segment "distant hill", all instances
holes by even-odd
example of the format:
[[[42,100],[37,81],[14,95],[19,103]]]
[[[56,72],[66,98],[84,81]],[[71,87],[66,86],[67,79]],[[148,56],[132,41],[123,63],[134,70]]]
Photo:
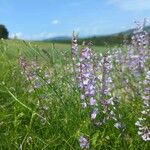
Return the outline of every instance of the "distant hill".
[[[148,27],[145,27],[145,30],[150,33],[150,26],[146,26]]]
[[[72,38],[68,36],[61,36],[59,37],[50,38],[43,41],[61,41],[64,40],[62,41],[66,40],[70,40]]]
[[[93,41],[91,42],[95,45],[107,45],[105,44],[111,45],[122,44],[124,39],[125,40],[126,40],[130,42],[131,41],[131,37],[134,29],[129,29],[131,30],[124,31],[122,32],[109,35],[94,36],[83,38],[79,38],[78,40],[80,45],[84,40],[87,41]],[[71,37],[67,36],[59,36],[61,37],[56,37],[44,40],[44,41],[48,42],[48,41],[60,43],[70,43],[71,41]],[[149,34],[150,32],[150,26],[146,26],[145,29]]]

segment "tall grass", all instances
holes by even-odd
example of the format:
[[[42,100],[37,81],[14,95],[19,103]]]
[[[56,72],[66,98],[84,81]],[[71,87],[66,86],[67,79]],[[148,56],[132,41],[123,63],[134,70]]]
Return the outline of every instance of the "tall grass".
[[[143,89],[149,86],[149,84],[146,73],[149,71],[149,51],[148,47],[144,48],[148,57],[144,63],[145,66],[140,75],[134,69],[136,66],[134,58],[129,56],[131,48],[136,54],[131,56],[139,55],[138,48],[135,42],[132,47],[124,46],[111,52],[107,52],[99,56],[99,53],[94,51],[89,45],[79,47],[79,55],[77,56],[72,54],[70,50],[71,46],[67,46],[66,48],[57,47],[57,45],[49,45],[45,48],[39,46],[32,43],[24,43],[24,48],[21,46],[19,41],[15,41],[11,44],[15,44],[10,49],[10,42],[1,40],[0,43],[0,150],[14,150],[18,149],[31,150],[77,150],[85,147],[86,148],[100,150],[124,150],[128,149],[133,150],[149,150],[150,145],[149,141],[144,141],[138,133],[139,128],[135,125],[139,118],[146,118],[146,124],[149,130],[150,123],[149,116],[149,110],[145,116],[141,116],[141,111],[149,109],[149,105],[143,107]],[[99,89],[93,97],[97,100],[97,106],[88,96],[86,99],[86,108],[82,107],[83,100],[79,99],[86,95],[84,89],[79,86],[80,78],[81,73],[88,73],[86,72],[79,72],[82,66],[77,63],[87,63],[87,60],[83,62],[80,57],[84,55],[87,49],[91,56],[89,60],[94,68],[90,81],[95,83],[96,89]],[[107,111],[104,99],[108,100],[112,97],[114,98],[112,106],[107,103],[109,110]],[[100,113],[93,114],[95,115],[91,119],[91,114],[96,107]],[[111,70],[104,72],[104,68],[112,63]],[[108,77],[111,77],[113,82],[109,82],[108,87],[106,85]],[[107,92],[103,92],[108,88],[112,88],[108,91],[112,95],[106,95]],[[107,57],[111,59],[108,65]],[[139,122],[143,128],[143,122]],[[101,87],[105,88],[101,92]],[[112,115],[111,110],[116,115]],[[123,67],[125,64],[130,66]],[[77,44],[77,41],[72,44]],[[77,48],[76,46],[71,49]],[[103,120],[105,118],[106,122]]]

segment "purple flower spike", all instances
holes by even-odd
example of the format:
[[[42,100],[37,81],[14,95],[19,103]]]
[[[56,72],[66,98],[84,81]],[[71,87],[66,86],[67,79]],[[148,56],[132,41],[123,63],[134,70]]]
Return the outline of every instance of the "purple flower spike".
[[[148,71],[145,76],[145,81],[144,79],[143,83],[145,87],[143,91],[143,97],[142,95],[143,101],[143,110],[141,112],[141,118],[138,118],[138,120],[135,124],[138,128],[138,133],[144,141],[150,141],[150,134],[149,123],[147,119],[148,117],[149,119],[150,113],[150,108],[149,110],[150,102],[150,85],[149,87],[150,83],[150,71]]]

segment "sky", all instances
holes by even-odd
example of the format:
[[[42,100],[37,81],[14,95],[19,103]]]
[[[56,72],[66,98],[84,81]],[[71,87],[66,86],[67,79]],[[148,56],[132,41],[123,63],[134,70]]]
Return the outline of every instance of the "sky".
[[[9,31],[11,37],[17,36],[17,37],[22,39],[37,40],[45,39],[53,37],[62,36],[71,36],[73,31],[78,32],[80,37],[96,35],[103,35],[115,33],[129,29],[134,27],[134,20],[140,21],[145,18],[150,19],[150,0],[0,0],[0,23],[5,25]]]

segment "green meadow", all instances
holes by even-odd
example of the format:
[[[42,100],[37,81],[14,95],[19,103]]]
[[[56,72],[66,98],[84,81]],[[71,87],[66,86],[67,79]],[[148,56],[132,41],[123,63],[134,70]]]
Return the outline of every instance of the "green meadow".
[[[97,127],[92,123],[89,115],[90,109],[83,109],[81,105],[80,95],[80,91],[73,81],[71,50],[71,44],[63,44],[47,42],[35,42],[16,40],[1,40],[0,43],[0,150],[80,150],[79,139],[81,135],[86,136],[90,142],[90,150],[150,150],[150,143],[142,140],[137,133],[137,128],[134,126],[141,108],[141,103],[137,97],[133,95],[136,86],[131,88],[132,90],[130,94],[122,90],[121,105],[118,109],[121,113],[123,117],[123,121],[126,122],[126,128],[122,130],[115,129],[112,120],[108,124]],[[37,89],[32,88],[32,81],[27,79],[26,72],[22,66],[25,66],[34,71],[38,68],[37,75],[42,85],[36,85]],[[103,53],[110,49],[109,47],[93,46],[92,49],[97,53]],[[122,88],[119,82],[119,76],[116,71],[116,81],[121,93]],[[26,60],[20,62],[21,58]],[[133,83],[136,84],[136,79]]]

